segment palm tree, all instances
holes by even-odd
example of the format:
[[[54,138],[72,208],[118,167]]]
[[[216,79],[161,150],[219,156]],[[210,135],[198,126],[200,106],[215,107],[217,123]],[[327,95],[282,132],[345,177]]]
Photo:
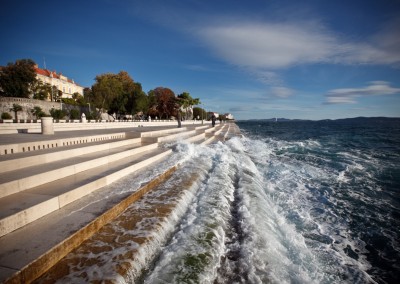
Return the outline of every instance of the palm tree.
[[[18,112],[23,110],[22,106],[18,104],[13,104],[13,107],[9,109],[11,110],[9,111],[13,111],[15,115],[15,120],[19,121],[18,120],[18,116],[17,114]]]

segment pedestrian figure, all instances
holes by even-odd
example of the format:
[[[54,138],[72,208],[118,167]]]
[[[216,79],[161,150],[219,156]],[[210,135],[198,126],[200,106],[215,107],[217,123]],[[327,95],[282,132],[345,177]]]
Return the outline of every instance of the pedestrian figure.
[[[213,114],[211,118],[212,122],[212,125],[214,128],[216,120],[216,116]]]

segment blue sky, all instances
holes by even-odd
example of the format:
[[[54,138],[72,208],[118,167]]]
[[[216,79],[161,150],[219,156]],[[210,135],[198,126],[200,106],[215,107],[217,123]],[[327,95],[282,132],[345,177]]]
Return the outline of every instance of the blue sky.
[[[400,0],[365,0],[337,1],[309,0],[304,1],[266,0],[133,0],[41,1],[1,0],[0,66],[22,58],[31,58],[42,67],[61,72],[81,85],[87,87],[93,86],[95,75],[111,72],[127,71],[135,81],[140,82],[146,92],[160,86],[171,88],[177,94],[187,91],[194,97],[199,97],[207,110],[222,113],[231,113],[238,119],[281,117],[307,119],[329,119],[363,116],[379,116],[400,117]]]

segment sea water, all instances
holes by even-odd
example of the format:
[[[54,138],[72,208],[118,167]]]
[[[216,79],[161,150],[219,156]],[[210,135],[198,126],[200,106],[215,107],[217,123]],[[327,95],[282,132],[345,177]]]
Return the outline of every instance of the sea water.
[[[165,147],[173,147],[174,151],[168,160],[153,166],[151,171],[134,178],[127,178],[115,184],[114,194],[133,191],[143,182],[151,179],[173,165],[180,165],[178,169],[167,183],[180,187],[179,178],[197,173],[198,178],[186,195],[180,200],[176,210],[155,235],[152,242],[143,250],[142,261],[132,263],[132,273],[128,276],[115,276],[115,281],[122,283],[377,283],[400,283],[400,119],[364,118],[332,121],[237,121],[243,136],[207,146],[181,142]],[[64,279],[59,279],[59,283],[80,283],[79,275],[104,275],[87,281],[110,279],[114,276],[106,275],[107,271],[115,271],[116,264],[111,254],[126,254],[120,249],[89,256],[95,259],[109,258],[100,266],[94,260],[92,267],[75,267],[70,275]],[[141,227],[123,234],[146,234]],[[143,204],[155,194],[163,194],[161,190],[144,196]],[[139,201],[133,204],[134,209],[144,205]],[[156,222],[150,218],[142,222]]]
[[[375,118],[328,121],[248,121],[236,122],[245,136],[207,147],[192,145],[180,145],[176,150],[181,156],[197,162],[185,165],[183,170],[190,171],[196,166],[208,172],[200,182],[197,193],[187,206],[187,211],[177,225],[168,242],[159,249],[160,253],[149,269],[143,281],[149,283],[400,283],[400,119]]]

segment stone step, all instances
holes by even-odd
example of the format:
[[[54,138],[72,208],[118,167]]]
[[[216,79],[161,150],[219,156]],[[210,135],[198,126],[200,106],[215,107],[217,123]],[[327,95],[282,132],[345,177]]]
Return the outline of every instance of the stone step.
[[[110,140],[115,139],[126,139],[126,132],[119,132],[117,133],[110,133],[97,135],[78,137],[72,137],[56,139],[45,139],[37,141],[33,141],[22,143],[11,143],[3,145],[0,145],[0,155],[6,155],[34,151],[52,148],[55,148],[67,146],[94,142]],[[24,133],[20,135],[25,135]]]
[[[42,140],[39,139],[22,143],[7,143],[3,145],[0,145],[0,160],[12,154],[31,152],[41,150],[82,144],[119,139],[136,138],[152,136],[162,136],[167,134],[171,134],[179,132],[187,131],[188,127],[178,128],[174,127],[172,128],[161,129],[155,130],[151,130],[151,128],[135,128],[134,130],[120,131],[105,134],[93,135],[81,135],[78,137],[67,137],[55,139],[51,136],[47,136],[40,135]],[[190,128],[193,126],[187,126]]]
[[[139,137],[154,137],[165,136],[174,134],[187,131],[189,129],[186,127],[182,127],[180,128],[172,128],[160,130],[152,131],[141,132],[139,133]]]
[[[57,259],[57,254],[70,251],[86,238],[90,237],[90,233],[71,237],[76,232],[87,232],[99,230],[98,221],[107,222],[107,219],[102,215],[107,205],[91,205],[94,198],[110,190],[110,184],[128,175],[130,176],[138,174],[156,162],[164,159],[173,151],[167,148],[152,148],[154,144],[149,144],[149,149],[128,157],[121,157],[113,162],[102,165],[94,165],[89,169],[15,194],[0,198],[0,229],[2,237],[0,237],[0,283],[13,275],[24,283],[29,277],[24,273],[37,273],[39,268],[47,270]],[[184,139],[193,143],[209,144],[219,140],[215,136],[205,137],[208,126],[192,127],[185,130],[191,132],[191,136]],[[104,198],[100,201],[108,205],[113,199],[115,191],[111,190],[108,194],[109,198]],[[220,131],[226,125],[217,125],[213,130]],[[166,131],[164,137],[171,136]],[[178,130],[175,134],[180,134],[182,130]],[[144,135],[156,135],[148,133]],[[10,233],[3,234],[8,230]],[[2,230],[8,226],[7,230]]]
[[[98,166],[49,182],[39,185],[28,190],[4,197],[0,199],[0,236],[7,234],[68,204],[98,189],[107,185],[132,172],[150,164],[168,155],[171,150],[154,149],[144,152],[142,151],[134,155],[105,164]]]
[[[107,186],[74,202],[19,229],[0,238],[0,283],[30,283],[56,263],[64,256],[79,245],[85,240],[89,238],[103,226],[115,218],[126,208],[149,190],[166,179],[175,171],[173,167],[138,188],[126,193],[115,193],[115,185]],[[135,173],[126,178],[127,182],[134,182],[136,174]],[[151,170],[148,168],[144,168],[141,172]],[[56,279],[50,282],[54,283]]]
[[[127,156],[131,156],[150,149],[154,149],[158,147],[157,144],[142,146],[140,142],[135,144],[122,146],[120,147],[97,151],[70,158],[47,163],[44,160],[42,165],[25,168],[0,174],[0,179],[2,182],[0,185],[0,198],[19,192],[50,182],[84,171],[96,166],[105,165],[118,160]]]
[[[166,135],[158,136],[154,136],[142,137],[142,142],[145,143],[165,143],[178,140],[179,139],[184,139],[184,138],[192,136],[196,134],[196,130],[189,130],[191,131],[186,131],[178,133]]]
[[[144,143],[165,143],[182,139],[195,135],[199,133],[204,133],[204,131],[210,126],[206,125],[208,126],[200,126],[192,127],[178,128],[176,128],[172,135],[170,132],[166,131],[161,132],[157,133],[148,133],[146,132],[141,134],[143,144]]]
[[[2,173],[16,170],[48,163],[71,158],[86,154],[102,151],[124,146],[141,143],[141,138],[132,138],[134,139],[112,140],[105,140],[97,142],[88,143],[86,147],[80,144],[76,144],[59,148],[44,149],[40,151],[34,151],[9,155],[0,156],[0,174]]]
[[[142,138],[136,138],[104,144],[85,147],[81,148],[36,155],[32,155],[22,158],[10,159],[0,162],[1,168],[5,170],[0,171],[0,197],[7,196],[30,188],[36,186],[91,168],[93,164],[96,165],[106,164],[115,160],[147,150],[151,148],[155,148],[159,145],[152,143],[153,146],[140,147],[140,140],[148,143],[153,141],[160,142],[166,142],[189,137],[196,135],[196,130],[188,131],[186,127],[178,129],[170,129],[158,131],[150,131],[142,133],[130,133],[125,136],[139,136]],[[155,135],[165,135],[160,137]]]
[[[153,160],[165,156],[154,153],[158,151],[167,152],[171,150],[158,149],[158,143],[143,145],[138,140],[149,138],[145,136],[141,138],[128,139],[127,141],[136,143],[126,143],[122,141],[90,147],[91,153],[84,154],[76,149],[81,155],[69,156],[59,154],[60,160],[46,163],[44,157],[42,166],[33,166],[0,174],[0,198],[0,237],[48,214],[113,181],[113,176],[118,176],[114,180],[124,176],[123,172],[128,173],[133,170],[146,166]],[[169,134],[161,137],[161,142],[187,138],[191,141],[197,141],[204,140],[204,133],[199,133],[195,130],[189,130],[185,129],[177,131],[176,130],[147,133],[152,135]],[[141,155],[150,151],[150,157],[144,159]],[[119,147],[113,147],[109,144],[123,145]],[[39,161],[41,156],[34,156]],[[108,145],[104,151],[102,148]],[[137,164],[135,167],[130,164]]]

